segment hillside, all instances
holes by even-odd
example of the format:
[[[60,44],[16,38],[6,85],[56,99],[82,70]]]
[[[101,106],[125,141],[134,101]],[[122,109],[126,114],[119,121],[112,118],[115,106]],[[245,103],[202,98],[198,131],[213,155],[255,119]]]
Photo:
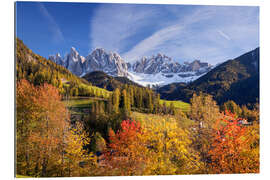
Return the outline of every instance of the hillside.
[[[256,103],[259,98],[259,48],[256,49],[242,55],[232,60],[229,60],[219,65],[203,76],[187,85],[179,83],[170,84],[162,87],[157,90],[161,95],[161,98],[172,100],[182,100],[188,103],[194,92],[195,93],[202,92],[206,93],[211,94],[216,101],[220,104],[229,100],[233,100],[238,104]]]
[[[92,84],[92,85],[112,91],[116,89],[116,88],[120,88],[124,86],[125,84],[130,85],[141,87],[143,87],[125,77],[114,77],[110,76],[105,73],[101,71],[95,71],[90,73],[89,73],[83,76],[83,78]]]
[[[31,83],[35,85],[41,85],[45,83],[51,84],[59,89],[59,92],[64,95],[68,94],[72,96],[89,96],[108,97],[110,92],[100,88],[91,85],[88,81],[73,74],[68,70],[64,67],[53,62],[33,52],[19,39],[17,37],[16,42],[16,75],[17,81],[24,79],[28,80]]]
[[[36,54],[25,45],[21,40],[17,38],[16,41],[16,61],[17,79],[25,78],[29,80],[35,76],[39,74],[40,78],[36,77],[36,78],[32,80],[38,83],[42,83],[37,81],[46,81],[47,76],[56,76],[58,77],[54,77],[59,81],[69,81],[86,84],[90,84],[87,81],[74,75],[68,70],[62,66],[55,63],[51,61],[49,61],[43,57]],[[43,76],[45,77],[40,77]]]

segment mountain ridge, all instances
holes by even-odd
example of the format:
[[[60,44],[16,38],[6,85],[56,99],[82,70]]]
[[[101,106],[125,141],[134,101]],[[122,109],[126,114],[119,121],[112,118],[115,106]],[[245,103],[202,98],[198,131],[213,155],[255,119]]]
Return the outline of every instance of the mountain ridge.
[[[143,87],[138,84],[132,81],[125,77],[114,77],[107,74],[102,71],[94,71],[88,73],[81,78],[83,78],[92,84],[92,85],[112,91],[116,89],[117,88],[121,89],[123,86],[128,85],[134,85],[132,86]]]
[[[189,82],[194,80],[210,70],[213,66],[208,63],[202,62],[199,60],[195,60],[189,63],[187,62],[180,64],[164,54],[159,53],[150,57],[143,57],[133,63],[126,62],[118,53],[114,52],[107,52],[102,48],[97,48],[85,57],[79,55],[79,54],[74,47],[72,47],[69,54],[67,54],[63,59],[59,53],[55,55],[50,55],[49,59],[54,62],[65,67],[69,70],[76,75],[81,77],[90,72],[97,71],[102,71],[112,76],[117,77],[126,77],[133,81],[140,84],[144,86],[151,85],[161,85],[166,84],[172,82]],[[155,79],[161,81],[156,82]],[[148,75],[151,75],[150,80]]]
[[[225,102],[229,100],[232,100],[239,104],[256,103],[259,99],[259,47],[242,55],[234,59],[225,62],[217,66],[207,73],[196,80],[190,83],[185,85],[178,83],[170,84],[162,87],[157,90],[161,95],[161,98],[172,100],[182,100],[188,102],[194,93],[203,92],[212,95],[215,100],[220,104]]]

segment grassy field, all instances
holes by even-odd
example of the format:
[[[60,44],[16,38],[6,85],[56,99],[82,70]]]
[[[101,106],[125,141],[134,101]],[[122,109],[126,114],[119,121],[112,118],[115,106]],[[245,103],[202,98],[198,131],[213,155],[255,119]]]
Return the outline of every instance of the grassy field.
[[[20,175],[16,174],[16,178],[33,178],[29,176]]]
[[[185,117],[177,117],[172,115],[168,115],[150,114],[136,112],[132,112],[131,115],[132,119],[141,123],[142,124],[147,125],[162,126],[166,126],[166,123],[175,122],[177,122],[179,126],[180,127],[187,128],[191,126],[192,125],[194,125],[194,121],[191,120]]]
[[[68,107],[81,108],[86,108],[90,107],[90,104],[96,101],[104,101],[106,100],[102,98],[92,97],[73,97],[68,100],[64,100],[64,101]]]
[[[161,98],[160,103],[161,105],[165,102],[167,106],[171,106],[170,105],[172,102],[176,108],[180,108],[183,112],[189,112],[190,110],[190,105],[191,104],[180,101],[176,101],[162,100]]]
[[[86,108],[90,107],[90,104],[96,101],[106,101],[106,99],[95,97],[73,97],[68,100],[64,100],[64,101],[69,108],[71,107],[76,108]],[[160,103],[161,105],[165,102],[167,106],[170,106],[171,103],[173,103],[175,107],[180,109],[184,112],[189,112],[190,110],[190,104],[180,101],[176,101],[162,100],[161,98]]]

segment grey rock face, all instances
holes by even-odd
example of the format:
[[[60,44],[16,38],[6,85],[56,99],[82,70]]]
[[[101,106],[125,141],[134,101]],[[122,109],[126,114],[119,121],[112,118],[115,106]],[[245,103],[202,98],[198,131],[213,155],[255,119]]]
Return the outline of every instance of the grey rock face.
[[[211,68],[211,65],[207,63],[201,62],[199,61],[201,60],[196,60],[190,63],[187,63],[187,62],[182,65],[174,61],[170,58],[164,55],[160,54],[156,55],[158,56],[153,56],[150,58],[143,57],[140,61],[136,61],[132,66],[132,70],[137,73],[153,74],[160,73],[176,73],[191,72],[195,72],[196,74],[205,72]]]
[[[86,57],[85,64],[85,72],[100,71],[102,71],[110,75],[115,76],[127,76],[128,74],[128,69],[127,65],[123,59],[116,53],[109,52],[111,53],[109,53],[105,52],[105,50],[101,48],[97,49],[95,49],[91,54]]]
[[[65,56],[64,62],[64,66],[69,70],[76,75],[80,76],[83,72],[83,64],[84,58],[81,56],[79,54],[74,47],[72,47],[69,54]]]
[[[160,73],[165,77],[170,79],[174,79],[174,75],[183,78],[193,77],[198,76],[211,70],[212,66],[210,64],[202,62],[199,60],[195,60],[192,62],[186,62],[182,64],[176,62],[169,57],[163,54],[157,54],[156,56],[148,57],[142,57],[140,60],[133,63],[126,63],[120,56],[120,55],[114,52],[107,52],[101,48],[96,49],[86,57],[80,56],[76,49],[72,47],[69,54],[67,54],[63,60],[59,53],[54,56],[49,56],[49,59],[54,62],[65,67],[73,73],[78,76],[83,76],[83,75],[93,71],[102,71],[110,75],[115,76],[124,76],[128,77],[130,76],[129,72],[134,73],[139,73],[153,75]]]
[[[49,57],[49,61],[50,60],[56,63],[56,64],[63,65],[64,63],[63,59],[62,58],[58,52],[54,57],[54,55],[50,55]]]
[[[49,59],[54,62],[60,65],[62,65],[76,75],[80,76],[89,72],[96,71],[102,71],[110,75],[115,76],[127,76],[128,74],[128,69],[127,65],[123,59],[116,53],[112,53],[112,52],[109,53],[105,52],[105,50],[101,48],[96,49],[90,54],[85,58],[82,56],[80,56],[78,52],[72,47],[69,54],[66,55],[64,59],[62,59],[59,53],[57,55],[53,56],[49,56]]]

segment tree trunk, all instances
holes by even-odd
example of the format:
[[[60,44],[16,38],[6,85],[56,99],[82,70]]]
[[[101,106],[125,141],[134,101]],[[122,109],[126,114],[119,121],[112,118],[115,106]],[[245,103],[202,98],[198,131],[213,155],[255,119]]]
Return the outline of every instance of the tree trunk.
[[[41,176],[44,177],[47,175],[47,166],[48,162],[47,158],[43,158],[42,167],[42,172]]]

